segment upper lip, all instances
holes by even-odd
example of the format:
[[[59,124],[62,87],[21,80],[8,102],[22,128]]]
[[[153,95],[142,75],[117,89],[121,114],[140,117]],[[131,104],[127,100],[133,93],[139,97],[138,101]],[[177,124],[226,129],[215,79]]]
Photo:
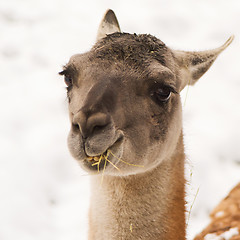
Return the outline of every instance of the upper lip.
[[[86,153],[85,148],[84,149],[86,156],[86,160],[92,161],[90,160],[97,160],[95,161],[99,160],[96,158],[100,158],[100,156],[105,155],[107,154],[108,150],[110,150],[115,146],[117,146],[115,145],[119,143],[123,140],[123,136],[121,133],[120,135],[117,139],[111,146],[106,149],[107,150],[102,153],[103,154],[95,155],[91,156]]]

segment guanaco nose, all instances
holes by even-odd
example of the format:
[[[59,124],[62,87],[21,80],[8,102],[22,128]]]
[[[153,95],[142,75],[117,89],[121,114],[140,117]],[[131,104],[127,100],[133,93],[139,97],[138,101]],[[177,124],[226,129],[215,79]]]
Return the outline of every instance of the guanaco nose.
[[[97,134],[97,132],[103,131],[110,123],[110,117],[108,114],[100,112],[94,113],[88,116],[87,114],[82,111],[79,111],[78,113],[74,115],[73,120],[73,128],[78,131],[80,131],[80,132],[84,139],[95,134]]]

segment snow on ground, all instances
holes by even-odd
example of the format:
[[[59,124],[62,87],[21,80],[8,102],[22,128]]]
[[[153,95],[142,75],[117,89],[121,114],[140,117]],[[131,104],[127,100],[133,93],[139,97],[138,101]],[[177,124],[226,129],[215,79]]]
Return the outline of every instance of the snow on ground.
[[[239,42],[240,16],[240,0],[203,0],[199,1],[179,0],[166,1],[162,0],[135,1],[91,0],[85,1],[77,0],[40,0],[9,0],[0,2],[0,107],[1,111],[0,142],[0,240],[7,240],[56,240],[87,240],[87,213],[89,198],[88,178],[71,157],[67,150],[66,141],[69,126],[64,85],[63,80],[57,73],[72,54],[86,51],[93,45],[99,21],[107,8],[114,9],[118,17],[123,31],[141,33],[150,33],[157,36],[169,46],[176,49],[191,50],[203,50],[220,46],[231,34],[235,34],[236,38],[230,47],[221,54],[207,74],[192,88],[182,93],[184,103],[184,126],[186,149],[188,164],[186,175],[189,179],[188,193],[189,209],[199,188],[199,192],[192,208],[188,233],[190,239],[207,224],[209,212],[240,179],[240,106],[240,77],[239,60],[240,46]]]
[[[207,234],[204,238],[204,240],[224,240],[222,239],[227,240],[231,240],[231,238],[235,236],[239,236],[239,232],[237,226],[236,228],[232,228],[229,230],[219,235],[213,234],[215,233],[211,234]]]

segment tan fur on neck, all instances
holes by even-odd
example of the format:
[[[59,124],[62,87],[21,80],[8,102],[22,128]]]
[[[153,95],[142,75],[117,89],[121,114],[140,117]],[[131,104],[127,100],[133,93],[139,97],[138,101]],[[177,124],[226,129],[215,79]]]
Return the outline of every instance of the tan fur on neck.
[[[89,223],[91,227],[89,234],[89,240],[101,240],[122,239],[126,240],[147,239],[155,240],[156,239],[181,240],[185,239],[185,217],[184,186],[185,182],[184,177],[184,157],[183,149],[182,136],[181,134],[175,155],[169,160],[165,161],[156,168],[151,171],[141,174],[124,177],[117,177],[105,176],[101,185],[100,176],[92,177],[91,185],[92,189],[91,205],[89,213]]]

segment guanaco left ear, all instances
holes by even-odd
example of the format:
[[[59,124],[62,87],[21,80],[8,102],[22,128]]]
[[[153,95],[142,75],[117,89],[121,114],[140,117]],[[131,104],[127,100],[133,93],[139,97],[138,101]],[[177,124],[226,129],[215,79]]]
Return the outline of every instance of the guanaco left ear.
[[[215,60],[220,53],[230,45],[234,38],[234,36],[231,36],[221,47],[211,50],[197,52],[173,51],[175,57],[178,65],[179,65],[180,69],[180,74],[181,74],[180,78],[183,82],[181,84],[180,90],[181,90],[187,85],[194,85],[201,76],[208,70]]]
[[[121,32],[119,24],[115,14],[111,9],[108,9],[105,14],[99,26],[98,32],[97,35],[97,41],[101,39],[102,38],[106,37],[107,34],[109,34],[117,32]]]

